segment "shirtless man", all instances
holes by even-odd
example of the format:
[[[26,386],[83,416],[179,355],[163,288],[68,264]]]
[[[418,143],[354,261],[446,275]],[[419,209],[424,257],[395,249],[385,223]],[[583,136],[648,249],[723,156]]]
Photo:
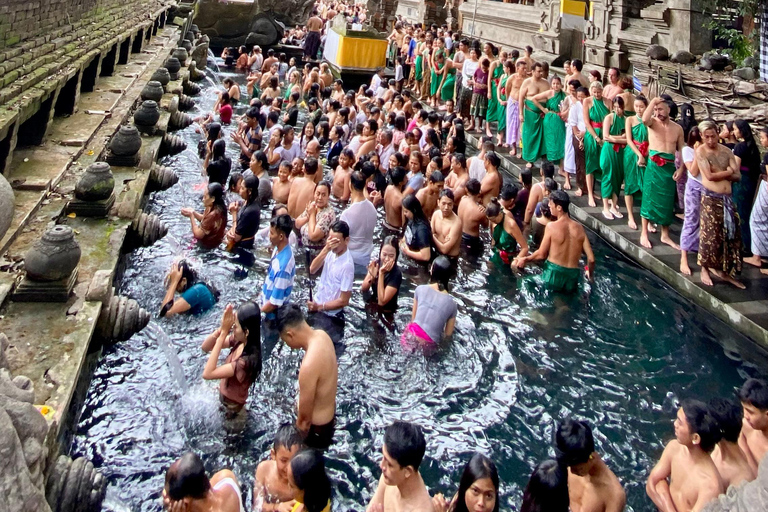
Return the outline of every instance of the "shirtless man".
[[[583,65],[582,61],[578,59],[574,59],[571,63],[571,68],[572,74],[566,77],[566,83],[567,83],[573,80],[576,80],[580,82],[581,86],[588,89],[589,87],[589,81],[582,73]]]
[[[433,240],[438,252],[446,256],[452,257],[456,257],[460,254],[461,242],[462,225],[461,218],[453,212],[454,205],[454,193],[449,189],[445,189],[440,192],[438,205],[439,209],[435,211],[431,218],[431,225]]]
[[[545,185],[547,178],[554,179],[555,167],[553,163],[548,161],[543,163],[540,169],[541,180],[531,187],[525,211],[523,223],[523,231],[526,238],[531,230],[531,222],[535,212],[536,206],[547,194],[547,190]]]
[[[625,91],[619,85],[621,77],[621,74],[619,69],[615,67],[611,67],[608,71],[609,84],[605,86],[603,92],[603,96],[611,102],[617,96],[623,93]],[[632,105],[631,103],[629,104],[625,103],[625,105]]]
[[[533,48],[530,46],[526,46],[525,49],[525,53],[524,57],[519,58],[526,62],[527,68],[527,69],[532,70],[535,63],[534,59],[532,58]]]
[[[254,509],[263,512],[290,512],[295,503],[295,495],[288,478],[287,470],[292,458],[303,446],[303,440],[301,434],[293,424],[284,424],[277,429],[269,459],[261,462],[257,467],[255,474],[254,494]],[[260,507],[256,501],[262,501]]]
[[[313,197],[316,184],[314,179],[319,166],[318,159],[310,157],[306,159],[304,166],[304,176],[295,178],[291,185],[287,206],[290,216],[295,219],[302,214]]]
[[[500,158],[494,151],[486,153],[484,161],[486,173],[481,182],[480,200],[486,207],[492,198],[498,197],[503,181],[502,177],[499,173],[498,168],[501,162]]]
[[[239,484],[233,472],[229,470],[221,470],[208,479],[203,463],[199,456],[192,452],[186,452],[167,469],[164,488],[162,492],[164,508],[166,510],[208,510],[212,512],[239,512],[244,511]]]
[[[568,488],[570,500],[570,508],[572,512],[622,512],[626,504],[626,494],[619,480],[602,459],[595,449],[595,445],[591,427],[585,422],[568,419],[559,425],[556,435],[556,447],[559,453],[559,461],[568,466]]]
[[[318,51],[321,41],[321,35],[320,33],[323,27],[323,22],[315,9],[307,22],[306,27],[307,33],[304,42],[304,53],[303,60],[305,61],[316,60]]]
[[[386,428],[382,450],[383,456],[380,466],[382,473],[378,486],[365,512],[435,512],[430,495],[418,470],[426,449],[426,443],[420,427],[414,424],[397,421]]]
[[[416,197],[421,204],[423,212],[428,220],[430,219],[437,208],[440,194],[444,187],[445,179],[440,171],[433,171],[427,179],[427,185],[423,187],[417,192]]]
[[[344,204],[348,201],[351,193],[350,182],[350,178],[353,171],[352,165],[354,165],[355,157],[351,149],[345,148],[339,156],[339,164],[335,171],[332,186],[332,195]]]
[[[544,113],[537,107],[532,98],[550,89],[550,84],[543,76],[543,64],[536,62],[532,68],[532,76],[524,81],[521,85],[518,100],[520,112],[518,118],[523,125],[522,130],[522,142],[523,148],[522,157],[527,163],[526,167],[532,168],[535,161],[546,154],[543,126]]]
[[[718,142],[718,132],[715,124],[710,121],[705,121],[699,124],[703,144],[697,148],[695,162],[701,175],[701,183],[706,190],[702,192],[700,214],[700,241],[697,261],[701,268],[701,283],[708,286],[713,286],[711,274],[743,290],[745,285],[733,277],[741,268],[741,242],[737,219],[731,198],[732,194],[731,183],[740,181],[741,176],[739,167],[732,151]],[[729,237],[725,222],[726,216],[730,216],[732,222],[737,226]]]
[[[339,103],[343,102],[344,98],[345,98],[346,94],[343,88],[343,82],[340,78],[334,81],[333,90],[331,95],[331,99],[339,102]]]
[[[267,71],[271,70],[273,64],[277,64],[279,59],[275,55],[274,49],[269,49],[267,52],[267,58],[263,61],[261,70],[263,74],[267,72]]]
[[[399,166],[394,168],[389,172],[391,183],[385,190],[384,197],[385,220],[383,224],[385,228],[395,232],[400,232],[403,225],[403,214],[402,210],[403,188],[406,173],[404,168]]]
[[[305,437],[305,442],[310,448],[326,449],[332,442],[335,425],[335,416],[338,369],[335,349],[331,339],[323,330],[316,330],[308,325],[300,307],[295,304],[288,304],[280,308],[277,313],[277,328],[283,341],[292,349],[301,349],[305,352],[298,375],[299,393],[297,407],[297,428]]]
[[[471,256],[478,256],[483,253],[484,246],[480,236],[480,226],[488,227],[488,220],[485,214],[485,209],[480,200],[480,192],[481,186],[480,182],[475,179],[470,179],[465,185],[466,195],[459,205],[458,214],[462,224],[461,244],[468,252]]]
[[[538,250],[528,256],[516,259],[518,268],[522,269],[526,262],[547,259],[542,277],[545,283],[552,291],[559,292],[573,293],[577,291],[581,272],[579,262],[582,252],[587,256],[587,278],[592,280],[594,274],[595,258],[583,226],[570,218],[569,213],[570,200],[567,192],[558,189],[550,194],[550,211],[557,220],[546,225],[542,242]]]
[[[660,97],[655,97],[643,114],[643,123],[648,127],[649,151],[643,183],[643,200],[641,210],[642,224],[640,241],[642,246],[649,249],[652,247],[648,237],[650,223],[661,225],[661,242],[679,250],[679,245],[672,241],[669,235],[669,227],[674,219],[674,205],[676,185],[675,181],[682,177],[683,169],[675,170],[674,164],[676,151],[682,152],[684,145],[683,129],[679,125],[670,119],[670,105]]]
[[[706,404],[696,400],[683,400],[677,413],[677,417],[674,423],[675,439],[668,443],[659,461],[650,473],[646,486],[646,491],[648,495],[661,512],[697,512],[725,490],[719,474],[710,454],[720,437],[718,426],[714,418],[709,414]]]
[[[741,434],[739,440],[739,445],[748,458],[751,467],[756,473],[758,467],[768,452],[768,383],[758,379],[748,379],[739,391],[739,399],[743,409],[744,417]]]
[[[755,479],[757,473],[750,466],[748,458],[738,443],[742,429],[743,415],[740,405],[729,399],[715,398],[708,402],[709,411],[715,419],[722,434],[722,438],[718,443],[711,455],[713,461],[723,481],[724,489],[728,489],[731,486],[737,486],[746,481],[751,481]]]
[[[505,85],[507,101],[507,129],[506,142],[510,147],[510,156],[516,156],[520,138],[520,121],[519,117],[520,111],[520,105],[519,101],[520,95],[520,89],[524,81],[528,78],[527,67],[527,62],[521,58],[515,64],[516,73],[507,78]]]
[[[456,204],[460,204],[462,198],[466,193],[466,184],[470,179],[466,165],[466,158],[464,154],[456,153],[451,156],[450,171],[445,183],[445,187],[453,192]]]

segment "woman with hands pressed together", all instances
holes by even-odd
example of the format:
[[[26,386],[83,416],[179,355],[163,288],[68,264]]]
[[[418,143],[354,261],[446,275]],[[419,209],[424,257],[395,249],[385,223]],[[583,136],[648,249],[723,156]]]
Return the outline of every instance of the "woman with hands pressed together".
[[[250,386],[260,375],[262,367],[260,332],[261,313],[258,307],[249,301],[238,308],[236,313],[233,304],[227,305],[223,314],[220,327],[207,337],[201,346],[202,350],[210,354],[203,371],[203,379],[208,380],[220,380],[219,390],[221,402],[230,414],[237,414],[246,403]],[[230,349],[224,364],[218,365],[219,356],[222,349]]]
[[[399,255],[398,239],[394,236],[387,236],[382,243],[379,258],[373,261],[368,265],[367,274],[362,283],[362,292],[373,290],[373,296],[383,311],[388,312],[394,312],[397,308],[397,301],[402,280],[402,273],[397,263]]]
[[[205,208],[204,213],[199,213],[191,208],[181,208],[181,215],[190,218],[192,233],[196,240],[204,247],[210,249],[218,247],[226,234],[227,222],[227,209],[224,198],[224,190],[221,184],[212,181],[207,187],[203,195],[203,204]]]

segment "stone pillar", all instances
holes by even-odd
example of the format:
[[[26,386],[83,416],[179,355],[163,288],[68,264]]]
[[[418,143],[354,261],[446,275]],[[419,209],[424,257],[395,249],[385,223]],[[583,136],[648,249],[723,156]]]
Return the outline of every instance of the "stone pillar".
[[[614,4],[613,0],[592,0],[593,7],[591,19],[587,21],[585,31],[585,64],[601,68],[609,67],[610,59],[610,55],[609,44],[611,32],[611,19],[614,9]]]

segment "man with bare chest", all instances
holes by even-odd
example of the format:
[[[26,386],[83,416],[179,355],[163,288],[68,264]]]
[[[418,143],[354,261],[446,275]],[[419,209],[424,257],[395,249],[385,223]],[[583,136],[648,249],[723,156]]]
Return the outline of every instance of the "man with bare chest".
[[[570,508],[572,512],[622,512],[626,504],[626,494],[619,480],[596,451],[592,430],[586,422],[568,419],[559,425],[556,435],[556,447],[559,461],[568,466],[568,488],[570,500]]]
[[[643,114],[643,123],[648,127],[649,147],[649,155],[643,181],[643,198],[641,210],[642,224],[640,241],[642,246],[650,249],[652,246],[648,237],[650,223],[661,225],[661,242],[679,250],[679,245],[672,241],[669,235],[669,227],[674,219],[674,204],[677,180],[682,176],[683,169],[675,170],[675,151],[682,151],[684,144],[683,130],[679,125],[670,119],[670,104],[661,97],[655,97]]]
[[[703,402],[688,399],[683,401],[677,413],[677,417],[674,423],[675,439],[668,443],[659,461],[651,472],[645,489],[648,495],[661,512],[697,512],[724,491],[723,484],[717,469],[710,455],[720,437],[719,427]]]
[[[744,417],[741,434],[739,440],[739,445],[746,455],[753,470],[757,472],[758,467],[768,453],[768,383],[758,379],[748,379],[739,391],[739,397],[743,410]]]
[[[520,114],[520,105],[519,101],[520,95],[520,90],[524,81],[528,78],[527,71],[527,62],[522,58],[517,60],[515,65],[516,73],[508,77],[505,85],[507,101],[507,125],[506,142],[510,147],[510,156],[517,156],[518,144],[520,140],[520,129],[521,125]]]
[[[398,233],[401,231],[403,224],[402,204],[403,196],[403,184],[406,175],[404,167],[397,166],[390,170],[389,174],[391,182],[385,190],[384,197],[385,220],[383,224],[386,229]]]
[[[429,221],[437,208],[439,196],[444,187],[445,179],[440,171],[433,171],[427,180],[427,186],[423,187],[417,192],[416,197],[421,204],[424,214]]]
[[[466,194],[459,205],[458,214],[462,224],[461,244],[470,256],[476,257],[483,253],[484,246],[480,234],[480,226],[488,227],[488,220],[485,214],[485,208],[481,203],[480,191],[481,185],[479,181],[475,179],[470,179],[465,185]]]
[[[751,468],[748,458],[738,443],[742,429],[743,415],[741,407],[731,399],[715,398],[708,402],[710,412],[718,423],[722,437],[712,453],[712,459],[723,481],[724,488],[727,489],[731,486],[738,486],[742,483],[754,480],[757,473]]]
[[[314,180],[319,166],[318,160],[314,158],[307,158],[304,165],[304,176],[296,178],[292,181],[288,199],[288,211],[290,216],[295,219],[303,213],[313,196],[316,184]]]
[[[460,252],[460,247],[462,227],[462,223],[460,217],[453,212],[454,204],[454,197],[453,192],[449,189],[445,189],[440,192],[438,205],[439,209],[433,213],[431,220],[431,225],[433,241],[439,253],[451,257],[457,257]]]
[[[532,100],[533,97],[550,89],[550,85],[543,77],[543,65],[537,62],[533,65],[532,76],[522,83],[518,99],[520,111],[518,118],[523,124],[522,131],[522,142],[523,146],[522,157],[528,163],[527,167],[531,168],[538,159],[546,154],[543,125],[544,114]]]
[[[269,459],[261,462],[257,467],[255,475],[254,493],[254,509],[263,512],[289,512],[295,504],[295,492],[291,487],[287,472],[288,466],[293,456],[304,447],[302,436],[293,424],[283,424],[276,432]]]
[[[711,274],[743,290],[746,286],[734,277],[742,268],[740,219],[733,206],[731,182],[738,182],[741,176],[738,164],[731,150],[718,142],[718,132],[714,123],[710,121],[704,121],[698,126],[704,143],[696,149],[696,163],[701,174],[701,182],[704,188],[701,197],[700,220],[700,238],[698,256],[698,263],[701,267],[701,275],[702,285],[713,286]]]
[[[311,17],[308,20],[306,26],[307,33],[304,42],[304,61],[316,60],[318,51],[321,41],[321,35],[320,33],[323,27],[323,22],[317,14],[317,10],[314,10]]]

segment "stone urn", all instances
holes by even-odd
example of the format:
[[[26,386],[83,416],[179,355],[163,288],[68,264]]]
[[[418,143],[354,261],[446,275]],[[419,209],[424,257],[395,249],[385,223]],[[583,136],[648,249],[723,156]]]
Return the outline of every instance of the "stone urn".
[[[170,74],[168,69],[164,67],[159,67],[152,75],[149,81],[157,81],[163,86],[167,85],[171,79]]]
[[[0,240],[2,238],[9,228],[12,221],[15,204],[15,196],[12,188],[4,176],[0,173]]]
[[[184,40],[183,40],[180,46],[184,48],[188,53],[192,51],[193,46],[192,42],[186,39]]]
[[[139,130],[143,133],[152,132],[161,115],[156,101],[152,100],[145,100],[139,107],[134,114],[134,123]]]
[[[76,184],[75,191],[76,198],[85,201],[98,201],[107,199],[111,195],[115,185],[115,181],[109,164],[105,162],[95,162],[86,168],[86,171]]]
[[[184,66],[189,56],[187,50],[183,47],[177,47],[173,52],[171,56],[177,58],[181,66]]]
[[[131,156],[136,154],[140,150],[142,143],[140,135],[137,128],[132,125],[128,126],[121,126],[117,134],[111,140],[109,148],[112,154],[119,156]]]
[[[195,35],[199,34],[200,32],[200,31],[199,27],[195,24],[191,24],[190,28],[189,32],[190,31]]]
[[[164,67],[168,70],[170,74],[171,80],[174,80],[178,78],[178,73],[181,68],[181,64],[178,58],[171,56],[165,62]]]
[[[64,279],[70,276],[79,263],[81,252],[80,246],[75,239],[74,232],[70,226],[56,225],[45,232],[40,240],[33,245],[27,252],[24,259],[27,276],[31,279],[37,281],[55,281]]]
[[[163,87],[161,83],[157,81],[150,80],[141,91],[141,96],[142,100],[152,100],[158,102],[161,100],[164,93]]]

